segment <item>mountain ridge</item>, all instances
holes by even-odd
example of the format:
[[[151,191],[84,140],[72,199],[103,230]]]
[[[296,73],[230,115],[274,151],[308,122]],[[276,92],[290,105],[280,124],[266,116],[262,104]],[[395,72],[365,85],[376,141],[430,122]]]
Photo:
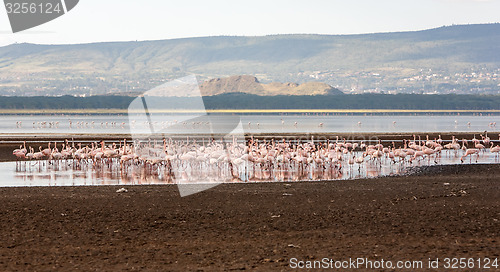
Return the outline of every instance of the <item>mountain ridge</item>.
[[[319,81],[346,91],[421,92],[466,92],[470,91],[498,93],[499,76],[485,76],[474,81],[473,74],[500,74],[500,24],[482,24],[478,25],[459,25],[416,31],[345,35],[289,34],[247,37],[243,36],[223,36],[186,38],[154,41],[118,42],[60,45],[16,44],[0,47],[0,94],[13,95],[107,94],[146,91],[168,80],[195,73],[201,80],[239,75],[253,75],[263,83],[278,82],[296,82],[300,84],[312,81]]]

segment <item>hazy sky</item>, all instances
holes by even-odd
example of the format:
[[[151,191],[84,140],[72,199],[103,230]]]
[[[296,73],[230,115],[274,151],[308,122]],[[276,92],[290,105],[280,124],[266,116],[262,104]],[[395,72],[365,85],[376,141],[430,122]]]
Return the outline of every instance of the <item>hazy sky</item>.
[[[345,34],[402,31],[427,29],[444,25],[500,22],[500,0],[309,0],[305,1],[291,0],[255,0],[249,1],[227,0],[179,0],[175,1],[163,0],[80,0],[79,4],[65,15],[50,22],[23,32],[12,34],[5,8],[0,8],[0,45],[23,42],[52,44],[69,43],[83,43],[105,41],[152,40],[189,37],[224,35],[258,35],[299,33]]]

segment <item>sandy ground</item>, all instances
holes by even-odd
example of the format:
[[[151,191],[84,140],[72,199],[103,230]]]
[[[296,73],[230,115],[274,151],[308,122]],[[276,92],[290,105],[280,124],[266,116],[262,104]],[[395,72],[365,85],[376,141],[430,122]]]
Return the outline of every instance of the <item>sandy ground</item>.
[[[225,184],[192,196],[181,198],[175,186],[127,186],[128,192],[117,194],[117,186],[89,187],[57,187],[0,188],[0,271],[95,271],[130,271],[134,270],[153,271],[290,270],[290,259],[309,260],[320,260],[325,257],[341,260],[360,257],[376,260],[423,260],[427,262],[428,258],[479,257],[500,258],[500,165],[466,165],[462,166],[437,166],[417,171],[414,176],[348,181],[251,184]]]

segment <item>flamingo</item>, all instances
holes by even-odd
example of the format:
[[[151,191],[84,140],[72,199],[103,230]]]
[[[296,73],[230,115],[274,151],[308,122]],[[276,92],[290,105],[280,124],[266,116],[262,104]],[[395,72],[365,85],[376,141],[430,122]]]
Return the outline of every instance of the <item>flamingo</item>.
[[[17,159],[18,160],[27,158],[25,157],[26,153],[21,151],[16,151],[18,152],[13,152],[13,155],[15,155]]]
[[[38,160],[40,160],[45,156],[42,151],[42,147],[40,145],[39,150],[39,152],[33,153],[33,159]]]
[[[476,140],[475,143],[475,148],[480,150],[483,151],[484,151],[485,147],[483,144],[480,144],[479,140]]]
[[[438,140],[436,142],[441,145],[442,145],[443,141],[440,134],[439,136],[438,134]]]
[[[471,148],[472,149],[467,149],[465,154],[460,158],[462,163],[463,163],[464,160],[463,159],[468,156],[472,156],[470,158],[471,161],[473,153],[474,154],[477,154],[476,161],[476,163],[479,156],[479,149]]]
[[[358,172],[365,165],[374,164],[382,168],[382,164],[397,163],[403,168],[407,156],[410,163],[415,160],[430,164],[431,157],[436,162],[444,148],[454,150],[457,156],[461,145],[464,150],[461,157],[462,163],[468,155],[472,163],[472,156],[476,155],[477,163],[481,149],[477,148],[481,140],[476,139],[472,142],[474,148],[467,150],[467,140],[463,139],[460,145],[456,137],[452,136],[452,142],[443,146],[441,135],[433,140],[427,135],[425,141],[414,135],[413,140],[403,139],[403,146],[397,148],[395,143],[384,146],[380,140],[377,144],[366,145],[364,141],[354,143],[338,136],[335,141],[331,140],[322,141],[313,137],[308,141],[266,140],[260,141],[252,137],[244,143],[238,142],[234,136],[233,141],[226,143],[212,139],[201,143],[188,138],[183,140],[163,139],[163,143],[156,140],[152,140],[130,144],[125,140],[105,145],[104,141],[91,143],[85,146],[65,141],[59,148],[57,142],[50,142],[45,150],[39,147],[39,152],[34,152],[32,147],[27,148],[25,143],[12,152],[19,155],[19,160],[54,160],[54,163],[66,159],[69,166],[82,167],[92,162],[94,171],[98,171],[102,165],[107,165],[111,171],[122,169],[121,175],[127,175],[141,170],[141,177],[153,177],[157,180],[165,178],[171,180],[176,177],[183,177],[188,181],[195,179],[214,180],[224,176],[234,181],[263,180],[281,181],[287,180],[322,179],[340,178],[343,173],[342,167],[347,165],[352,169],[353,165],[358,165]],[[498,158],[500,148],[489,141],[489,151]],[[482,140],[487,142],[486,131]],[[200,126],[204,124],[199,122],[193,125]]]
[[[415,151],[413,159],[414,160],[418,158],[421,158],[426,154],[422,151]]]
[[[485,136],[481,135],[484,145],[486,146],[490,144],[490,139],[487,135],[487,131],[485,131]]]
[[[34,153],[33,152],[33,148],[30,147],[29,150],[30,150],[25,156],[26,159],[32,160],[33,158]]]
[[[44,156],[49,157],[52,152],[51,148],[50,147],[51,143],[49,141],[48,146],[48,148],[42,150],[41,152],[42,152]]]
[[[495,157],[498,157],[500,153],[500,146],[498,145],[493,147],[493,143],[491,143],[491,145],[490,152],[492,153],[496,153]]]

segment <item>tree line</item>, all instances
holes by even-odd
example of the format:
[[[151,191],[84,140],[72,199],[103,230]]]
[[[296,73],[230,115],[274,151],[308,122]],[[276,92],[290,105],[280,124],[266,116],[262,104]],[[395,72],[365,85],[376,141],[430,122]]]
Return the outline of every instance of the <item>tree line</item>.
[[[401,94],[392,95],[384,94],[331,95],[323,96],[261,96],[245,94],[222,94],[222,95],[202,97],[206,109],[369,109],[434,110],[500,110],[500,95],[435,95]],[[135,97],[125,96],[98,96],[82,97],[66,96],[52,97],[42,96],[24,97],[0,96],[0,109],[127,109]],[[183,108],[188,104],[199,105],[196,98],[182,97],[156,98],[153,107]]]

